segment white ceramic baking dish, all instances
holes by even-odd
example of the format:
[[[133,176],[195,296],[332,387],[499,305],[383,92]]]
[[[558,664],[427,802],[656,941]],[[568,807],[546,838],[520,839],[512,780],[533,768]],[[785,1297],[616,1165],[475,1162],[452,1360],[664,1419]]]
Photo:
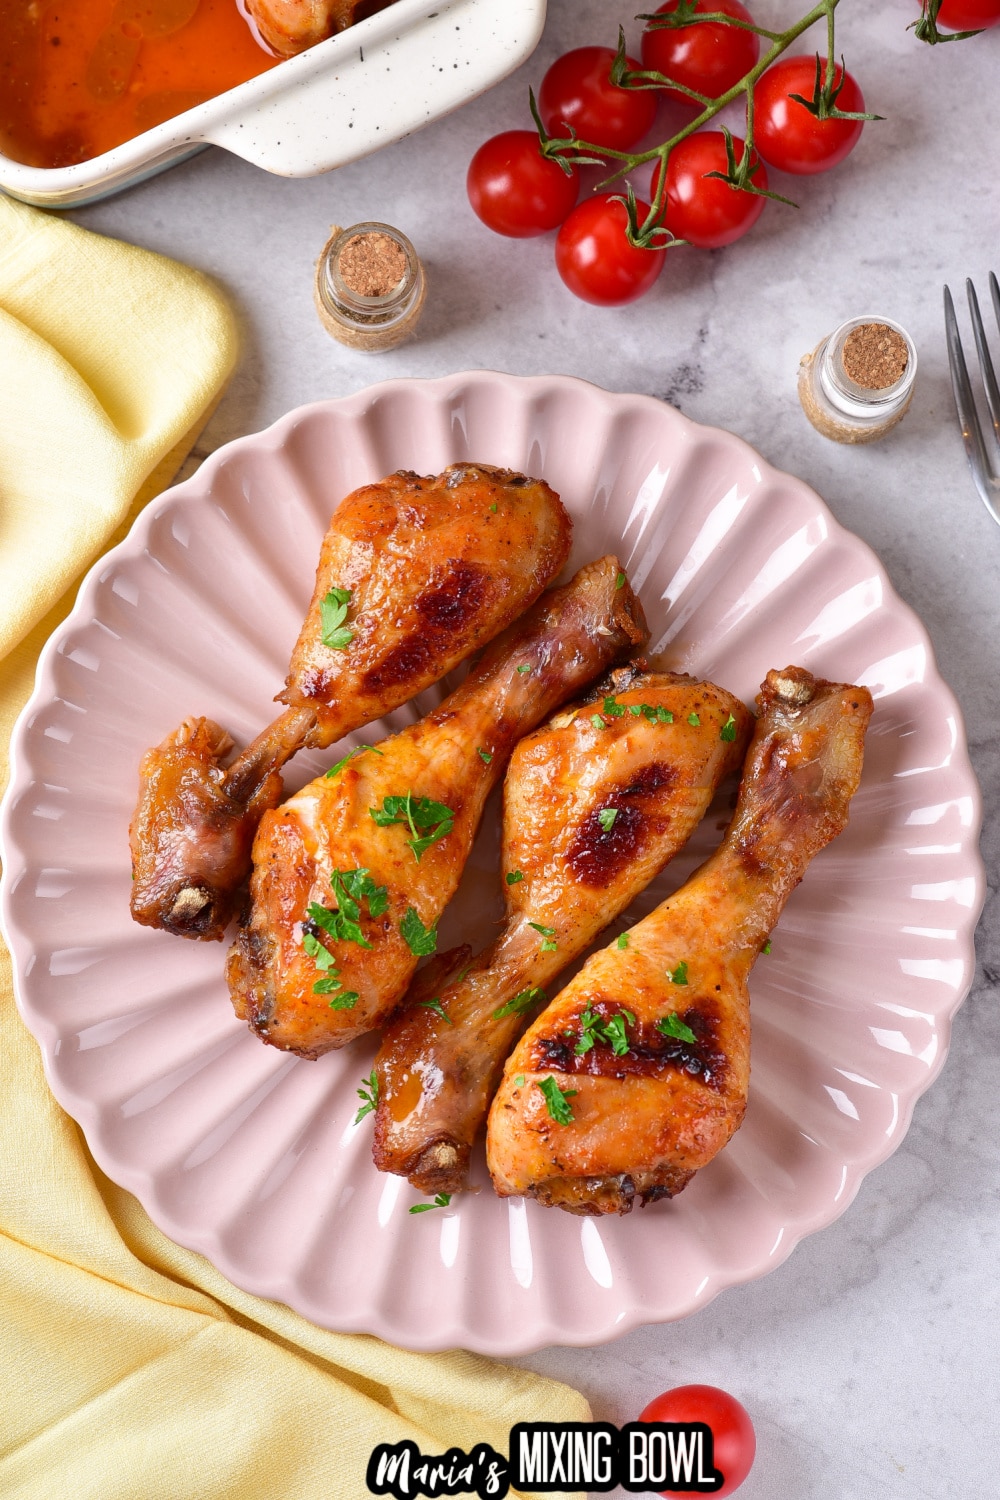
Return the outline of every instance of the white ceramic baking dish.
[[[259,76],[149,130],[97,158],[73,166],[49,169],[26,166],[0,154],[0,188],[24,201],[46,207],[72,207],[115,193],[214,143],[269,171],[284,176],[311,176],[345,164],[393,142],[477,96],[516,68],[535,48],[543,27],[546,0],[397,0],[389,8]]]

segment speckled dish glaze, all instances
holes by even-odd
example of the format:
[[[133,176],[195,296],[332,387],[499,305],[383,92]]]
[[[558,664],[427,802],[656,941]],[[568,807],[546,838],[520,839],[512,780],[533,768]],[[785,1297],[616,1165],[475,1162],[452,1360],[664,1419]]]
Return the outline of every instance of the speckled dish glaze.
[[[608,1340],[637,1324],[683,1318],[725,1288],[764,1274],[847,1208],[863,1177],[901,1142],[915,1101],[944,1063],[951,1019],[972,981],[974,928],[985,890],[977,848],[980,808],[956,703],[938,676],[926,634],[865,545],[840,528],[814,493],[725,432],[696,425],[654,398],[609,394],[577,380],[475,373],[430,381],[397,381],[291,413],[265,432],[230,444],[146,510],[127,539],[90,572],[73,612],[44,649],[35,692],[14,733],[11,784],[2,819],[2,916],[15,959],[18,1004],[40,1044],[53,1093],[81,1126],[100,1166],[136,1195],[167,1235],[205,1255],[236,1283],[334,1329],[364,1331],[419,1350],[460,1346],[496,1354]],[[400,1178],[378,1176],[370,1162],[371,1117],[355,1124],[359,1086],[372,1067],[374,1037],[311,1063],[265,1048],[233,1017],[222,976],[224,949],[139,929],[130,921],[127,835],[140,753],[191,712],[216,716],[242,743],[267,721],[309,598],[320,540],[335,502],[353,487],[402,467],[430,473],[469,457],[542,475],[560,492],[576,523],[571,568],[609,549],[619,553],[653,624],[653,647],[679,668],[708,675],[751,701],[767,668],[793,664],[870,687],[876,701],[864,775],[847,831],[811,865],[752,976],[753,1064],[748,1118],[730,1145],[678,1198],[611,1221],[584,1220],[491,1194],[481,1157],[475,1170],[482,1190],[431,1214],[408,1214],[420,1197]],[[497,802],[490,806],[460,894],[441,922],[441,942],[486,941],[499,910]],[[685,852],[632,910],[632,920],[674,888],[718,840],[727,809],[722,798]],[[442,689],[353,738],[367,743],[411,721]],[[339,758],[350,742],[291,766],[292,789]]]
[[[74,207],[105,197],[146,178],[214,143],[270,172],[290,177],[313,176],[370,154],[446,114],[488,89],[520,65],[536,46],[544,24],[546,0],[395,0],[394,4],[323,43],[89,161],[64,168],[42,169],[23,165],[0,154],[0,187],[14,197],[44,207]]]

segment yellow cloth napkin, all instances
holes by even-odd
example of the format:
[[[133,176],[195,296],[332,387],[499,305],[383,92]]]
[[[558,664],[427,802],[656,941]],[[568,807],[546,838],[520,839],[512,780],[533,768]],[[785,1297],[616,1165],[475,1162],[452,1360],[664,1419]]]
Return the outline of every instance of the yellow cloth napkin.
[[[506,1453],[510,1426],[518,1420],[587,1420],[584,1398],[562,1385],[470,1354],[413,1355],[369,1337],[329,1334],[281,1306],[241,1293],[199,1256],[174,1245],[154,1227],[136,1200],[105,1178],[90,1158],[80,1132],[47,1090],[37,1047],[14,1010],[9,953],[0,945],[0,1491],[5,1500],[330,1500],[363,1500],[367,1460],[375,1444],[411,1438],[425,1454],[485,1442]],[[230,372],[237,348],[232,317],[218,291],[192,270],[0,198],[0,786],[6,781],[9,725],[27,697],[39,646],[70,605],[66,589],[137,508],[170,478]]]

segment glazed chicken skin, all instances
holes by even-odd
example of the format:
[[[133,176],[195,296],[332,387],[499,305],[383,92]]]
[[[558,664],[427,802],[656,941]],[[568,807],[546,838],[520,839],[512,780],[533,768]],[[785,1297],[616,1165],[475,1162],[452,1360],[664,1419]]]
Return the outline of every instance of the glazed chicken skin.
[[[487,795],[496,784],[517,741],[558,705],[649,637],[641,609],[614,556],[587,565],[565,587],[552,591],[490,647],[462,685],[425,719],[320,777],[262,820],[253,848],[252,910],[229,955],[227,975],[235,1010],[264,1041],[312,1059],[379,1025],[406,991],[420,956],[434,952],[437,919],[454,892],[471,847]],[[354,920],[353,932],[344,931],[344,919]]]
[[[727,1143],[744,1118],[749,1080],[749,974],[787,900],[815,854],[843,829],[862,769],[863,743],[873,701],[865,688],[816,680],[806,670],[769,671],[757,703],[761,713],[751,744],[734,817],[719,849],[686,884],[628,932],[625,948],[614,944],[594,955],[524,1035],[507,1062],[488,1120],[487,1159],[499,1195],[525,1195],[579,1214],[627,1213],[633,1205],[675,1195]],[[612,1022],[629,1044],[619,1056],[605,1040]],[[581,1043],[588,1030],[596,1042],[585,1050]]]
[[[388,6],[394,0],[245,0],[246,10],[264,43],[279,56],[290,57],[311,47]]]
[[[376,1065],[379,1082],[373,1153],[377,1168],[407,1176],[414,1186],[426,1192],[459,1192],[465,1185],[472,1142],[483,1125],[506,1058],[528,1018],[545,999],[544,986],[591,943],[603,927],[621,913],[684,844],[705,813],[720,780],[742,764],[753,721],[746,707],[724,689],[685,676],[651,672],[632,665],[619,668],[574,711],[561,714],[517,745],[505,778],[502,864],[507,913],[499,937],[470,966],[460,954],[451,967],[464,973],[428,994],[425,975],[387,1025]]]
[[[496,636],[533,603],[561,569],[569,553],[571,523],[557,496],[546,484],[510,471],[464,462],[433,478],[402,472],[353,492],[338,506],[324,540],[312,599],[279,699],[288,709],[226,768],[234,744],[225,730],[208,718],[191,718],[142,758],[138,804],[130,827],[133,879],[130,910],[136,922],[198,940],[222,940],[249,875],[251,846],[260,818],[282,795],[281,767],[301,747],[323,748],[404,703]]]

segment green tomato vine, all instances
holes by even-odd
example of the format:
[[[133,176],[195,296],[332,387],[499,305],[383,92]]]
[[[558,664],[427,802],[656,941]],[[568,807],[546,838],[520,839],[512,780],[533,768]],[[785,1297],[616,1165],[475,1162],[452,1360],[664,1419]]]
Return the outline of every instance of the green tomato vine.
[[[913,30],[916,38],[930,45],[969,38],[982,34],[980,29],[954,32],[942,32],[938,30],[937,22],[942,0],[922,0],[924,14],[908,28]]]

